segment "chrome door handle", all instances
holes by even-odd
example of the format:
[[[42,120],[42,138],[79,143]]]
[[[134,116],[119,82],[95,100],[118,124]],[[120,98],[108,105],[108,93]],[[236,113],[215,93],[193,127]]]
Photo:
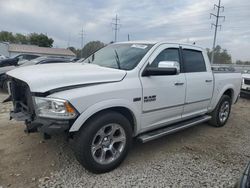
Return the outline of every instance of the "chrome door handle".
[[[175,85],[178,86],[184,85],[184,83],[178,82],[176,82]]]
[[[212,82],[212,80],[207,80],[204,82]]]

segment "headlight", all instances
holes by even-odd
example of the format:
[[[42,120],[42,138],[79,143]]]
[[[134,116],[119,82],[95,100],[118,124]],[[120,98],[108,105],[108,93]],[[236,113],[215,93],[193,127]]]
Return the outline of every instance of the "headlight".
[[[76,111],[68,101],[60,99],[48,98],[34,97],[36,110],[36,114],[40,117],[52,118],[59,119],[72,119],[76,117],[77,113]]]

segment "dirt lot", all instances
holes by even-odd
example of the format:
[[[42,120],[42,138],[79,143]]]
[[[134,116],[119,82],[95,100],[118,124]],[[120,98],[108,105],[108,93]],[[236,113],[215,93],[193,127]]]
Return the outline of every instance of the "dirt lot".
[[[244,167],[250,159],[250,99],[240,99],[238,103],[233,107],[231,116],[226,126],[222,128],[214,128],[204,124],[199,125],[169,136],[144,144],[135,143],[133,148],[124,163],[117,169],[109,173],[98,175],[91,174],[81,167],[75,159],[69,145],[62,136],[53,137],[53,139],[44,141],[41,135],[37,133],[28,135],[23,132],[24,126],[20,123],[8,120],[8,112],[11,106],[10,104],[0,104],[0,187],[109,187],[173,187],[232,187],[239,178]],[[0,93],[0,102],[7,95]]]

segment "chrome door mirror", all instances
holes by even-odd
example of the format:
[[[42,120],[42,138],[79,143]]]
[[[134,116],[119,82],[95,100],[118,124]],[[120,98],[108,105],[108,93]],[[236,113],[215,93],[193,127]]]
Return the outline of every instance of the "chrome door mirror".
[[[172,69],[176,70],[176,74],[179,74],[180,72],[180,64],[176,61],[160,61],[158,65],[158,68],[163,68]]]
[[[172,61],[162,61],[160,62],[159,62],[157,67],[152,67],[150,66],[146,67],[142,74],[142,76],[157,76],[172,75],[176,75],[180,73],[180,67],[178,62]]]

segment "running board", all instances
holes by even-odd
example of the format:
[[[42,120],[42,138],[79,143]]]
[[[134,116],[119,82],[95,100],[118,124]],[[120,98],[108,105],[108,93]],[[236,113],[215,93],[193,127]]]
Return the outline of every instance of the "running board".
[[[207,121],[211,119],[211,116],[205,115],[204,116],[200,116],[195,118],[184,121],[180,123],[173,124],[172,126],[169,126],[155,130],[154,130],[150,132],[144,133],[137,137],[139,141],[140,141],[143,143],[159,138],[163,136],[171,134],[176,132],[190,127],[201,123]]]

